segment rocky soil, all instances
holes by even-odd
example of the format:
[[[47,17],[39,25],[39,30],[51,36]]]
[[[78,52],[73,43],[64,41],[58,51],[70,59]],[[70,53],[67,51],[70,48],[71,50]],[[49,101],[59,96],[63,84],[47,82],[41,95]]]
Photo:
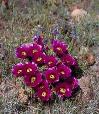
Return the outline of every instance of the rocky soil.
[[[77,114],[87,114],[87,112],[96,112],[96,114],[98,114],[99,109],[98,105],[99,95],[99,45],[97,45],[92,48],[94,53],[95,53],[96,61],[94,65],[93,66],[89,66],[91,67],[86,71],[85,72],[83,77],[79,79],[79,83],[81,88],[81,92],[78,94],[78,98],[77,98],[78,100],[76,106],[78,109]],[[4,102],[0,104],[1,106],[0,108],[1,114],[4,112],[7,112],[7,114],[17,114],[21,111],[25,112],[24,111],[25,108],[27,111],[27,104],[25,107],[24,103],[25,103],[23,98],[23,105],[22,102],[19,106],[20,99],[18,99],[19,97],[18,98],[19,92],[21,87],[19,83],[17,83],[16,86],[14,80],[12,81],[11,82],[9,78],[4,78],[6,79],[3,79],[1,84],[0,87],[0,96],[2,100],[0,101]],[[35,105],[36,106],[39,108],[37,109],[41,108],[36,104],[36,105],[34,104],[36,103],[32,104],[28,104],[28,108],[31,107],[35,110]],[[49,107],[47,107],[50,111],[51,109],[50,105]],[[18,113],[13,113],[11,112],[15,112],[16,109]],[[65,105],[64,105],[61,107],[64,108],[65,111]],[[62,104],[58,104],[59,107]],[[58,109],[59,111],[62,109]],[[52,108],[54,107],[55,109],[54,105]],[[40,109],[41,111],[42,109],[42,108]],[[31,114],[30,111],[29,114]],[[26,101],[26,96],[25,99]]]

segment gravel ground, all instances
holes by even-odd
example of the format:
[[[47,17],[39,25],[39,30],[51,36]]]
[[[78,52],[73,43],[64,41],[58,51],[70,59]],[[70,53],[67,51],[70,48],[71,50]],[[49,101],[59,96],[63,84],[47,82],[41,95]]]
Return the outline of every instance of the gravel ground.
[[[67,100],[63,102],[61,101],[52,105],[45,106],[39,103],[32,103],[28,102],[28,105],[23,103],[20,103],[20,99],[18,99],[18,92],[21,87],[17,84],[17,86],[15,86],[14,81],[12,81],[7,78],[4,80],[3,81],[0,86],[0,94],[2,99],[0,105],[0,114],[35,114],[68,114],[98,114],[99,110],[99,103],[98,105],[99,97],[99,46],[97,45],[93,47],[93,50],[95,54],[96,59],[96,63],[92,66],[86,71],[84,76],[80,79],[79,80],[80,85],[81,89],[81,91],[78,95],[76,99],[76,102],[73,101],[73,104]],[[42,113],[39,113],[40,112]]]

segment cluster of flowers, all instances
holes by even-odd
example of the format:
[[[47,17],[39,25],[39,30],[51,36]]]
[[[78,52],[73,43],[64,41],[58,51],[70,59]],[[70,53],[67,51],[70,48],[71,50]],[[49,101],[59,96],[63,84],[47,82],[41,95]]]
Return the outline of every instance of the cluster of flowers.
[[[22,76],[24,80],[25,85],[26,85],[34,89],[36,98],[38,98],[42,100],[43,101],[47,101],[51,99],[53,95],[54,94],[55,94],[59,97],[64,98],[68,98],[72,96],[73,95],[73,91],[79,86],[78,83],[77,77],[74,72],[74,69],[78,69],[79,67],[77,63],[77,61],[68,51],[68,46],[65,42],[55,39],[51,41],[51,45],[49,49],[43,42],[43,38],[40,36],[36,36],[32,39],[34,39],[33,43],[23,44],[17,48],[16,49],[16,55],[17,57],[22,59],[26,59],[26,62],[22,63],[19,63],[13,66],[12,71],[12,72],[15,77],[19,77]],[[50,55],[49,56],[47,52],[49,50],[53,50],[53,53],[55,54]],[[44,66],[43,70],[40,69]]]

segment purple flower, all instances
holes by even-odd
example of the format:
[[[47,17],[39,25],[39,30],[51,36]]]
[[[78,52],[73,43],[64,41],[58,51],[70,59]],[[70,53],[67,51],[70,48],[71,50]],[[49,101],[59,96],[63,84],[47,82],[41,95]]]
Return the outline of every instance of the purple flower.
[[[33,41],[38,44],[42,46],[43,46],[43,36],[39,35],[35,35],[34,37],[33,35]]]
[[[75,77],[73,77],[72,82],[72,89],[74,89],[78,87],[79,86],[78,81]]]
[[[23,69],[24,65],[21,63],[17,63],[19,64],[14,65],[12,69],[12,72],[15,77],[22,76],[23,74]]]
[[[58,96],[63,98],[66,97],[70,97],[72,95],[72,91],[69,85],[65,82],[61,83],[59,83],[56,87],[55,89],[57,94],[58,94]]]
[[[51,92],[50,88],[45,88],[47,87],[41,89],[40,87],[39,90],[38,89],[37,94],[38,98],[39,98],[43,101],[48,101],[51,97]]]
[[[17,48],[16,49],[16,56],[19,58],[26,59],[29,55],[29,47],[33,44],[30,43],[26,43],[28,44],[24,44],[20,46]]]
[[[59,55],[61,54],[62,55],[66,52],[67,52],[68,47],[66,43],[65,45],[65,43],[58,40],[53,40],[52,42],[52,46],[55,53]]]
[[[24,75],[31,75],[35,74],[35,73],[37,70],[37,66],[33,61],[32,63],[28,62],[24,65],[24,67],[23,71]]]
[[[56,68],[54,67],[50,68],[45,71],[45,76],[47,80],[49,83],[53,83],[59,81],[59,76]]]
[[[26,85],[34,89],[35,95],[34,93],[34,97],[42,100],[43,101],[47,101],[51,99],[52,98],[52,94],[55,93],[60,97],[64,99],[65,97],[69,98],[70,97],[75,93],[79,86],[78,81],[76,77],[80,71],[79,66],[77,61],[72,55],[68,53],[68,47],[66,43],[55,39],[50,43],[53,45],[49,45],[49,40],[47,39],[46,38],[43,42],[43,37],[39,35],[35,35],[33,38],[34,43],[28,43],[20,45],[17,49],[16,47],[16,56],[19,58],[26,59],[30,62],[23,63],[25,64],[19,63],[17,64],[12,67],[12,72],[15,77],[23,76],[24,82]],[[55,54],[55,57],[52,53],[52,55],[47,54],[51,51]],[[55,34],[57,34],[57,32],[58,31],[53,31],[56,32]],[[48,45],[44,45],[47,44],[48,42]],[[24,59],[23,62],[25,62]]]
[[[48,66],[49,67],[54,67],[56,65],[57,61],[56,57],[54,56],[46,56],[46,61],[45,62]]]
[[[75,59],[75,63],[73,64],[71,68],[74,69],[79,69],[79,65],[78,62],[76,58],[73,59]]]
[[[26,85],[31,87],[35,87],[41,83],[42,81],[42,74],[38,72],[30,76],[26,75],[28,76],[24,76],[24,81]]]
[[[67,66],[63,64],[58,65],[58,69],[57,67],[60,77],[60,78],[64,78],[65,79],[71,76],[71,72],[72,72],[70,68]]]
[[[69,77],[65,82],[68,84],[71,89],[72,90],[78,87],[79,86],[78,81],[75,77]]]
[[[29,47],[29,53],[31,54],[28,54],[32,57],[37,53],[42,52],[42,46],[37,44],[34,44]]]
[[[62,57],[62,60],[66,65],[70,66],[75,65],[75,61],[76,62],[74,58],[71,54],[67,54]]]
[[[35,63],[40,64],[44,64],[45,63],[46,55],[45,53],[40,52],[35,54],[33,59]]]
[[[38,90],[40,88],[41,89],[45,88],[49,88],[49,84],[48,81],[43,79],[41,83],[34,89]]]

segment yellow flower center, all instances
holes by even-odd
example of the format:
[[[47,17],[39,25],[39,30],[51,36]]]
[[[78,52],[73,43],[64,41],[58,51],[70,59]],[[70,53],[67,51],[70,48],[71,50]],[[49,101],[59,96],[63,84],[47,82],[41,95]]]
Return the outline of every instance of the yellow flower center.
[[[54,75],[50,75],[50,76],[51,79],[55,79],[55,76]]]
[[[18,74],[20,74],[22,71],[23,70],[18,70]]]
[[[46,92],[42,92],[42,97],[45,97],[46,96]]]
[[[60,92],[64,94],[65,94],[66,90],[67,89],[61,88],[60,87]]]
[[[31,67],[30,69],[29,67],[27,70],[28,73],[32,71]]]
[[[57,50],[61,51],[63,50],[59,47],[57,47]]]
[[[51,61],[47,63],[49,64],[49,65],[53,63]]]
[[[26,56],[27,55],[26,52],[22,52],[22,55]]]
[[[63,71],[60,73],[64,75],[66,73]]]
[[[42,59],[40,56],[37,60],[37,62],[41,61]]]
[[[39,52],[36,50],[31,51],[34,53]]]
[[[31,83],[34,83],[36,79],[36,77],[32,77],[31,79]]]

